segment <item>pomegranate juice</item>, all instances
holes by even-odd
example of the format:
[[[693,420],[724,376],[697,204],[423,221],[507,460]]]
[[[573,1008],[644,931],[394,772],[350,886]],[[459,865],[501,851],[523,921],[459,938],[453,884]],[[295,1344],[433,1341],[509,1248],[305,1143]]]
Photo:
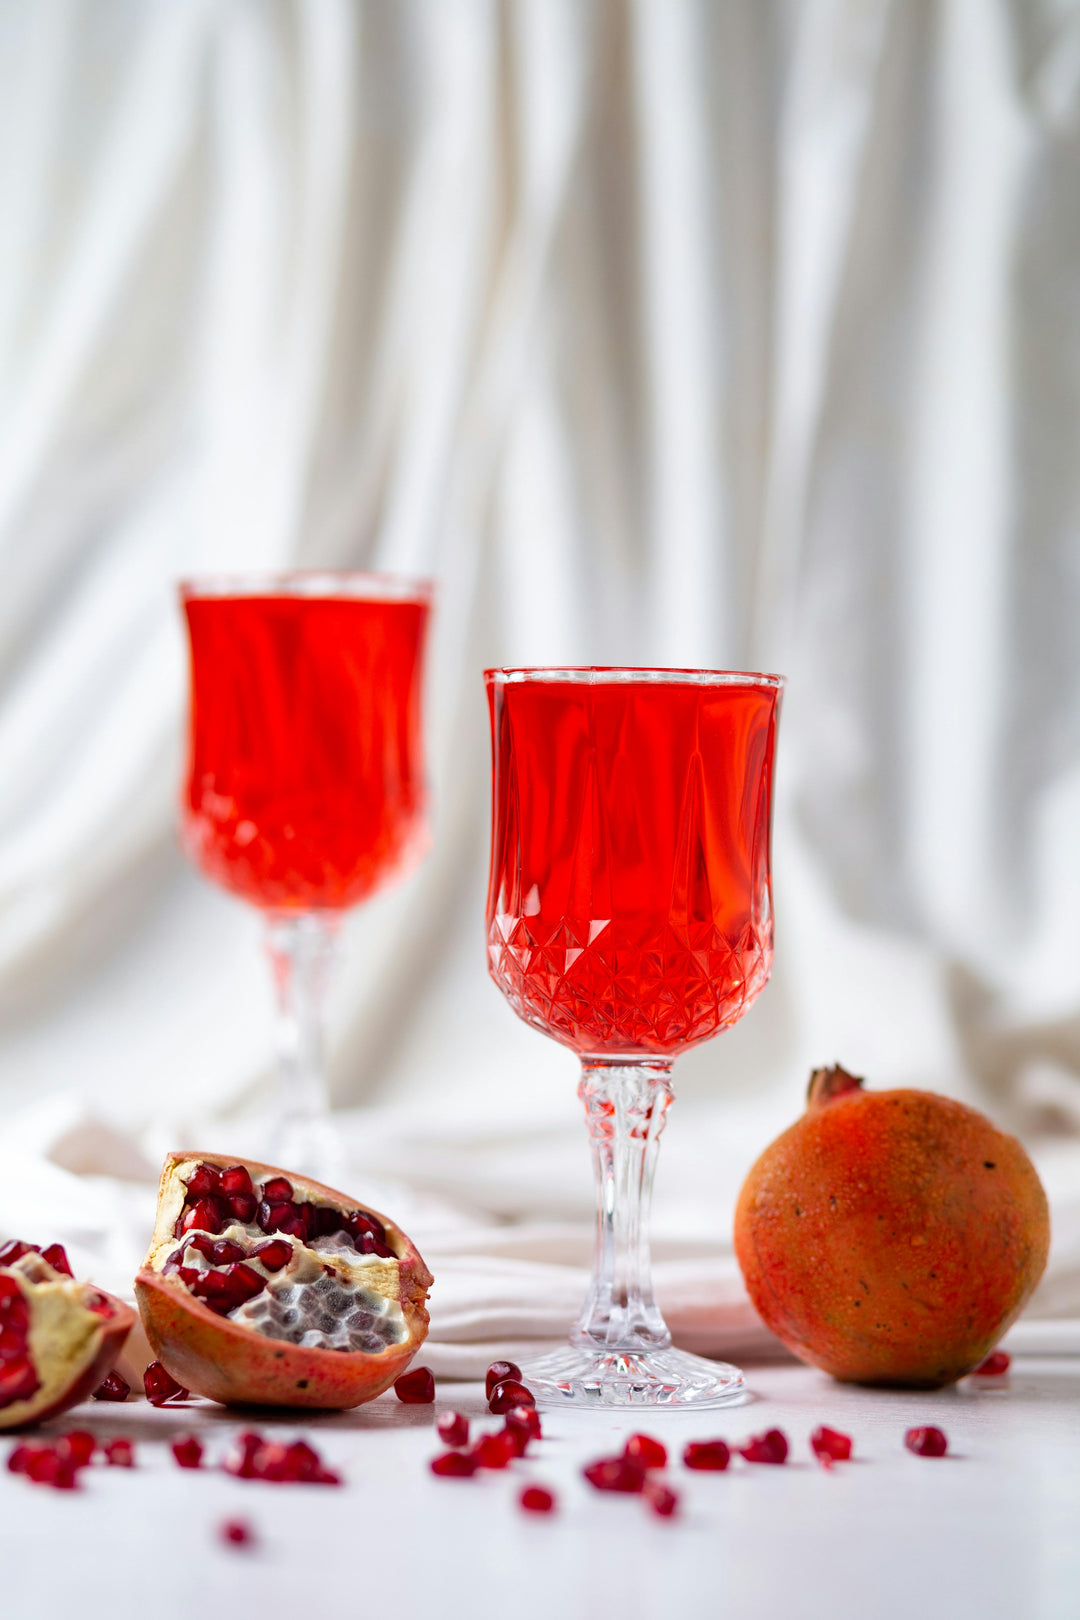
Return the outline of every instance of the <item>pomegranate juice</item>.
[[[771,781],[780,683],[763,677],[635,679],[630,671],[608,681],[600,670],[588,680],[493,671],[488,678],[494,749],[493,845],[488,908],[489,969],[520,1017],[585,1056],[675,1055],[736,1021],[764,986],[772,963],[772,923],[769,860]]]
[[[185,599],[191,654],[192,689],[189,770],[182,808],[186,849],[209,877],[246,899],[268,909],[342,908],[360,901],[401,864],[421,835],[424,795],[419,713],[421,656],[428,609],[427,600],[289,595],[200,595],[192,590]]]

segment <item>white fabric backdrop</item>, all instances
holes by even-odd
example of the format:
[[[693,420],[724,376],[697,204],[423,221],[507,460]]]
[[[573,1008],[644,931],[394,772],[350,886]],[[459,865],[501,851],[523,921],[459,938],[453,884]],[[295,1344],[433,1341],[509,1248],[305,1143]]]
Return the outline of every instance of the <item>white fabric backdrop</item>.
[[[751,1157],[797,1111],[807,1069],[837,1056],[878,1083],[924,1083],[970,1099],[1031,1141],[1055,1199],[1055,1251],[1039,1311],[1080,1315],[1080,7],[1076,0],[204,0],[10,0],[0,7],[0,1078],[4,1123],[0,1228],[53,1221],[104,1281],[123,1284],[143,1247],[152,1160],[178,1141],[243,1149],[270,1072],[270,997],[254,916],[185,869],[173,836],[185,680],[173,580],[206,567],[358,566],[429,572],[440,581],[427,710],[437,840],[424,869],[354,917],[332,1006],[334,1094],[349,1116],[356,1185],[411,1227],[437,1271],[435,1330],[441,1346],[560,1332],[580,1292],[592,1196],[570,1056],[519,1025],[485,977],[482,926],[488,807],[486,720],[479,675],[485,662],[646,662],[779,669],[789,676],[776,837],[777,960],[772,985],[741,1028],[683,1059],[657,1187],[662,1293],[686,1342],[739,1348],[755,1331],[729,1256],[730,1202]],[[445,1349],[446,1365],[473,1366],[480,1352]]]

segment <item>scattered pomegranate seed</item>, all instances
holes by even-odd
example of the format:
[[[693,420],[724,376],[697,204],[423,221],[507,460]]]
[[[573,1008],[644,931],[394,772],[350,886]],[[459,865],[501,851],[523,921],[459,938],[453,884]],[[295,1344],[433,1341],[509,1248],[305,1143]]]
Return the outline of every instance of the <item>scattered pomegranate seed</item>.
[[[489,1400],[496,1385],[511,1379],[521,1381],[522,1375],[520,1367],[509,1361],[497,1360],[490,1364],[486,1374],[486,1396]]]
[[[33,1482],[47,1484],[58,1489],[76,1489],[76,1468],[70,1457],[63,1457],[50,1446],[32,1447],[26,1462],[25,1473]]]
[[[646,1470],[638,1463],[625,1457],[601,1459],[583,1469],[584,1476],[597,1490],[632,1493],[642,1492],[646,1481]]]
[[[936,1457],[944,1456],[947,1451],[947,1439],[942,1430],[933,1426],[923,1426],[910,1429],[905,1433],[904,1442],[907,1449],[919,1456]]]
[[[753,1436],[744,1444],[737,1448],[745,1460],[754,1463],[779,1464],[785,1463],[788,1455],[788,1442],[781,1430],[771,1429],[760,1435]]]
[[[132,1442],[125,1438],[117,1438],[104,1443],[103,1448],[107,1462],[110,1466],[134,1467],[134,1448]]]
[[[683,1452],[683,1463],[687,1468],[703,1471],[723,1471],[728,1467],[730,1456],[729,1446],[721,1439],[693,1442],[688,1443]]]
[[[103,1381],[94,1393],[93,1398],[97,1400],[117,1402],[125,1401],[130,1393],[130,1384],[114,1369]]]
[[[289,1445],[265,1440],[258,1432],[246,1431],[238,1436],[235,1445],[223,1464],[224,1470],[238,1478],[261,1480],[274,1483],[311,1483],[341,1485],[341,1477],[326,1468],[315,1449],[302,1440]]]
[[[815,1456],[825,1467],[830,1467],[834,1462],[850,1460],[852,1451],[852,1442],[851,1437],[823,1425],[815,1429],[810,1438],[810,1444]]]
[[[523,1510],[534,1513],[550,1513],[555,1508],[555,1498],[553,1493],[544,1487],[536,1486],[528,1486],[522,1490],[519,1500]]]
[[[505,1468],[519,1453],[516,1439],[512,1433],[505,1430],[493,1434],[485,1435],[473,1446],[471,1454],[479,1468],[500,1469]]]
[[[8,1456],[6,1465],[8,1470],[13,1473],[25,1473],[29,1453],[32,1448],[25,1442],[21,1442],[13,1447]]]
[[[237,1520],[230,1520],[223,1523],[220,1528],[220,1536],[226,1543],[236,1546],[249,1546],[255,1541],[254,1533],[247,1521]]]
[[[541,1439],[542,1433],[540,1417],[535,1407],[518,1405],[512,1407],[503,1415],[506,1428],[513,1431],[520,1431],[529,1439]]]
[[[676,1513],[679,1500],[675,1491],[659,1481],[647,1479],[643,1491],[646,1500],[654,1513],[662,1517],[671,1517]]]
[[[635,1434],[628,1439],[624,1448],[624,1456],[638,1463],[646,1469],[665,1468],[667,1461],[667,1451],[662,1443],[648,1436],[641,1434]]]
[[[55,1447],[60,1455],[68,1457],[76,1468],[81,1468],[89,1465],[93,1457],[97,1444],[94,1435],[87,1431],[70,1431],[59,1437]]]
[[[175,1459],[179,1466],[186,1469],[194,1469],[200,1466],[203,1453],[203,1446],[195,1436],[179,1437],[172,1444],[172,1451]]]
[[[440,1415],[436,1424],[437,1431],[444,1444],[453,1447],[466,1447],[469,1439],[469,1420],[464,1414],[454,1411],[447,1411]]]
[[[189,1392],[185,1389],[171,1376],[160,1362],[156,1361],[148,1365],[143,1375],[144,1390],[148,1401],[155,1406],[160,1406],[173,1399],[187,1400]]]
[[[426,1367],[419,1367],[409,1371],[396,1380],[393,1386],[398,1399],[407,1404],[429,1404],[435,1400],[435,1379],[430,1369]]]
[[[507,1379],[495,1385],[489,1398],[489,1410],[496,1415],[502,1415],[514,1407],[520,1405],[535,1407],[535,1398],[526,1385],[517,1380]]]
[[[1006,1352],[999,1350],[994,1350],[974,1371],[973,1376],[988,1377],[997,1377],[1007,1373],[1011,1365],[1011,1356]]]
[[[468,1477],[474,1474],[479,1466],[475,1457],[470,1453],[459,1451],[449,1451],[432,1460],[430,1466],[433,1473],[441,1477]]]

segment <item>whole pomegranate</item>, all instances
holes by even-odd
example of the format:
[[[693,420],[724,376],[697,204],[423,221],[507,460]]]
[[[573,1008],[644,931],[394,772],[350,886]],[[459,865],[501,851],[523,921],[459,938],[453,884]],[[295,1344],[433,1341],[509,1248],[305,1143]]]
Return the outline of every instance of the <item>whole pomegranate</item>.
[[[1022,1146],[968,1106],[932,1093],[907,1089],[865,1092],[861,1081],[837,1066],[812,1073],[806,1113],[762,1154],[746,1178],[735,1212],[735,1251],[752,1301],[766,1324],[797,1356],[846,1382],[933,1389],[951,1383],[976,1367],[1022,1310],[1045,1269],[1049,1243],[1048,1203],[1035,1170]]]
[[[43,1252],[35,1246],[14,1239],[0,1248],[0,1430],[28,1427],[66,1410],[89,1396],[107,1375],[136,1319],[131,1309],[92,1285],[73,1279],[64,1248],[55,1243]]]
[[[235,1162],[218,1155],[173,1153],[166,1159],[161,1179],[154,1237],[134,1286],[148,1341],[168,1373],[188,1390],[221,1402],[345,1409],[374,1398],[401,1376],[427,1334],[426,1298],[432,1277],[409,1239],[383,1216],[320,1184],[253,1161]]]

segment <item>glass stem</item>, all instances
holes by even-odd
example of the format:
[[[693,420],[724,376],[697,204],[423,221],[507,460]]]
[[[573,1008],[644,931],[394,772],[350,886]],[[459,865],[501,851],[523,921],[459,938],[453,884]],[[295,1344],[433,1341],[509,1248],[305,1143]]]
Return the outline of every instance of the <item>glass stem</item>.
[[[584,1103],[596,1170],[598,1205],[594,1273],[586,1304],[571,1341],[598,1349],[647,1350],[669,1347],[672,1338],[652,1295],[649,1218],[660,1135],[671,1100],[671,1062],[584,1062],[579,1094]]]
[[[313,911],[296,914],[270,914],[265,939],[273,973],[276,994],[279,1101],[274,1151],[278,1165],[327,1179],[333,1172],[334,1135],[330,1126],[324,1054],[324,1010],[326,993],[335,959],[339,921],[336,913]]]

